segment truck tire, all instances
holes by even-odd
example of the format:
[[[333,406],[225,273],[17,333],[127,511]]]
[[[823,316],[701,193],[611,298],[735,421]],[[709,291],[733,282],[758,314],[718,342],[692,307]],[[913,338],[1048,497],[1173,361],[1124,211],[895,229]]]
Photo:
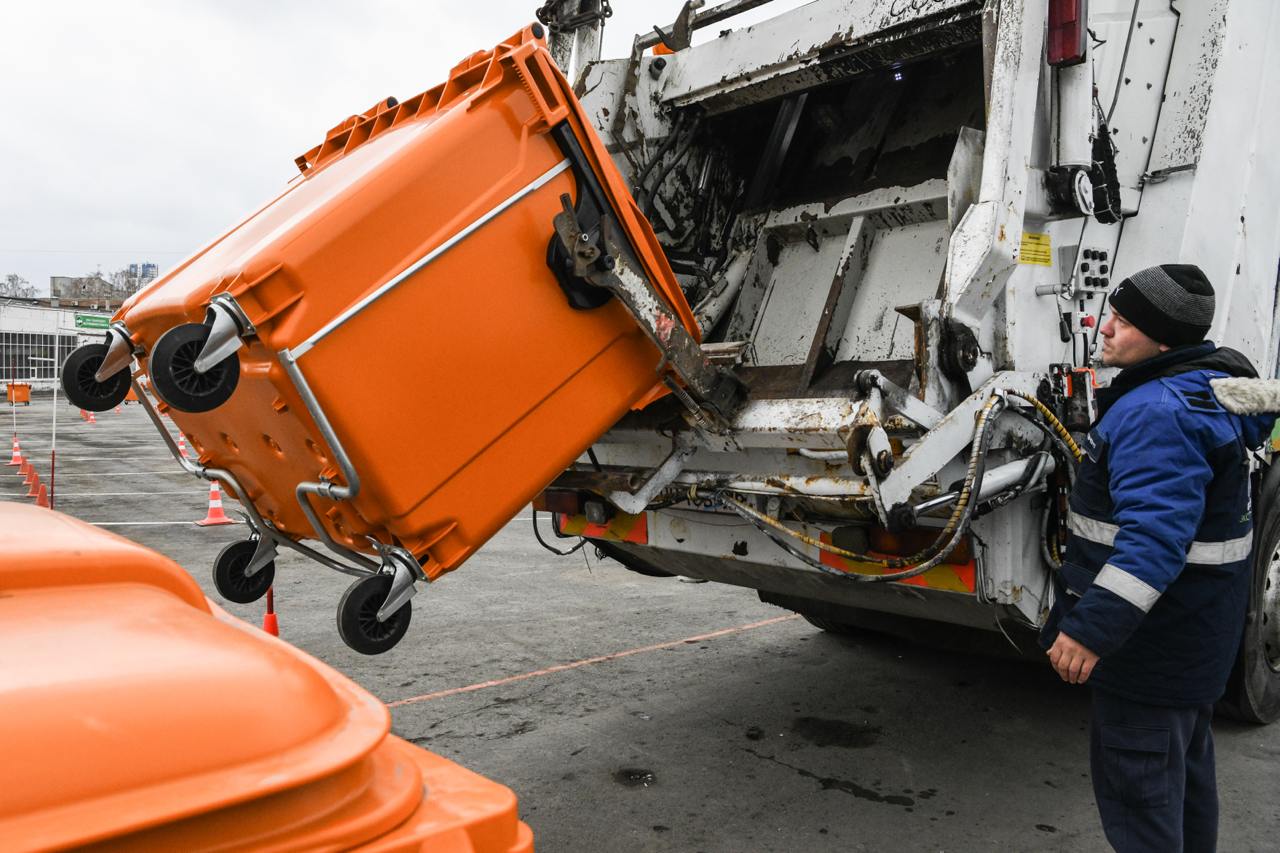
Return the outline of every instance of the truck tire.
[[[992,630],[884,612],[759,590],[760,601],[796,612],[817,629],[837,635],[873,638],[878,636],[938,650],[1010,660],[1044,662],[1044,654],[1036,642],[1036,633],[1022,628],[1010,620],[1006,620],[1004,634],[996,630],[994,624]]]
[[[1264,479],[1261,491],[1260,511],[1257,518],[1258,532],[1254,542],[1252,582],[1240,652],[1228,682],[1226,693],[1218,705],[1218,713],[1245,722],[1265,724],[1280,720],[1280,500],[1280,465],[1272,464]]]

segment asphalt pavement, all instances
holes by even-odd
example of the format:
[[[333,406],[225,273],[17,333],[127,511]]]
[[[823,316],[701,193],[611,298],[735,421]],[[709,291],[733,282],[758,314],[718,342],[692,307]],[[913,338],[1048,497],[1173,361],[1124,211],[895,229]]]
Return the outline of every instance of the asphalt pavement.
[[[396,734],[513,788],[540,851],[1094,851],[1105,849],[1087,775],[1087,692],[1061,683],[1045,665],[958,653],[877,635],[832,636],[736,587],[639,576],[585,548],[568,557],[553,556],[536,544],[527,508],[463,567],[417,594],[408,636],[385,656],[364,657],[341,644],[334,611],[349,579],[286,551],[277,562],[275,597],[282,637],[343,672],[391,706]],[[223,608],[258,625],[265,606],[225,604],[212,587],[211,566],[220,547],[249,533],[243,525],[198,528],[208,505],[208,485],[182,472],[136,403],[86,424],[64,400],[58,404],[56,508],[160,551],[181,564]],[[1215,724],[1222,812],[1220,851],[1280,850],[1280,725],[1259,728],[1220,720]],[[47,481],[52,405],[46,395],[29,407],[0,408],[6,435],[15,416],[23,449]],[[0,500],[26,501],[17,477],[0,467]]]

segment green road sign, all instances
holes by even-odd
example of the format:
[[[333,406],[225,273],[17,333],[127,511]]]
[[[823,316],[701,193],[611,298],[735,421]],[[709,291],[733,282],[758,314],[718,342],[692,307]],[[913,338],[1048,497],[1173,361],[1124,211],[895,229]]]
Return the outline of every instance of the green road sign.
[[[75,318],[75,324],[76,328],[89,329],[100,329],[104,330],[109,328],[110,317],[107,315],[83,314],[76,313]]]

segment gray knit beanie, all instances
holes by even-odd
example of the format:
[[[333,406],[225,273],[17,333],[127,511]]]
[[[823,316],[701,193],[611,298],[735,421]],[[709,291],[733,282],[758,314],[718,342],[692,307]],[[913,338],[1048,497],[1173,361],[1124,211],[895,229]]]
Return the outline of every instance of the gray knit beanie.
[[[1208,333],[1214,317],[1215,301],[1213,288],[1204,274],[1197,266],[1186,264],[1164,264],[1139,271],[1122,281],[1110,295],[1110,305],[1125,319],[1153,340],[1171,347],[1201,342]]]

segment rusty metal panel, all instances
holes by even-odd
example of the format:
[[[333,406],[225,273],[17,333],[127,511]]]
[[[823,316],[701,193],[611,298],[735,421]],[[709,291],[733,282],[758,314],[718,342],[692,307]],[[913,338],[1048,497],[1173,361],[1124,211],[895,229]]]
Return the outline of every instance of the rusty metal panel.
[[[664,102],[678,107],[698,103],[713,112],[758,102],[931,53],[947,46],[980,39],[979,17],[982,3],[976,0],[818,0],[748,28],[725,32],[720,38],[674,55],[663,77],[658,96]]]

